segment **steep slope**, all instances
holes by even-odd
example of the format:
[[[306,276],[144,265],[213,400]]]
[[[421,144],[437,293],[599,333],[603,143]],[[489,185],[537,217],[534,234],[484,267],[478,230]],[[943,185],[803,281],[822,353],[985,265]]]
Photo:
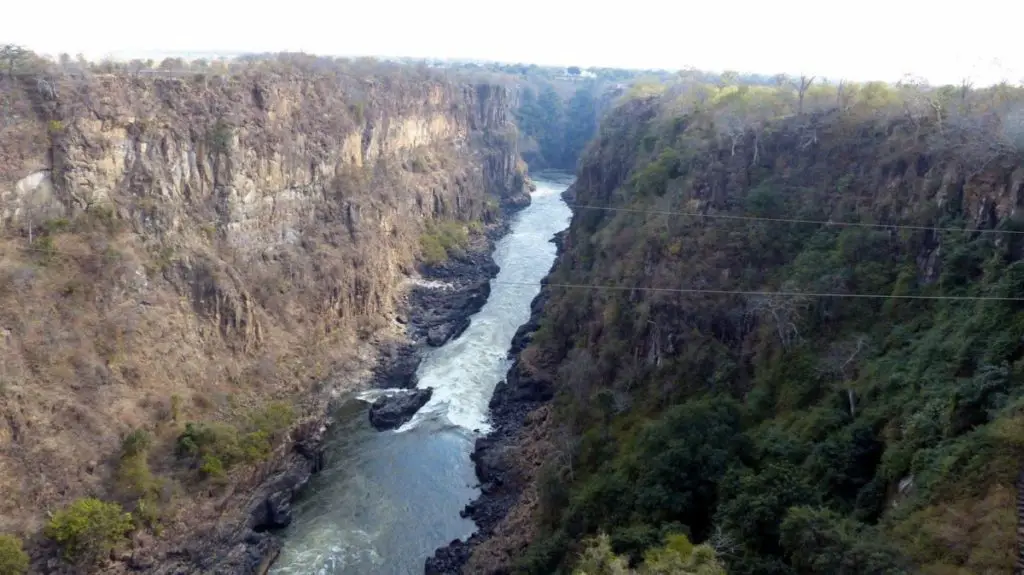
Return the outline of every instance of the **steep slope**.
[[[697,106],[681,105],[679,92],[625,102],[608,117],[581,164],[574,189],[574,218],[548,285],[538,330],[512,370],[499,411],[528,408],[553,395],[481,456],[486,468],[506,470],[517,485],[516,504],[475,550],[467,572],[553,573],[571,568],[584,538],[605,531],[615,552],[637,559],[673,532],[713,544],[731,573],[1007,573],[1014,563],[1014,484],[1023,454],[1024,305],[1024,284],[1019,208],[1024,200],[1024,169],[1010,123],[1019,102],[994,89],[971,96],[969,110],[939,103],[939,115],[906,105],[879,102],[893,94],[870,84],[853,104],[817,111],[791,98],[791,113],[751,121],[712,88],[700,93]]]
[[[165,551],[211,527],[234,528],[261,484],[288,469],[292,444],[317,433],[330,395],[359,381],[376,358],[376,343],[397,333],[395,315],[424,239],[438,226],[476,233],[502,219],[502,207],[529,202],[511,118],[514,97],[501,86],[460,84],[409,68],[379,66],[369,71],[336,67],[315,72],[254,70],[245,74],[142,78],[125,74],[22,76],[0,79],[5,114],[0,134],[0,486],[0,532],[24,535],[39,562],[55,554],[38,534],[49,513],[78,498],[94,496],[122,503],[140,524],[131,553],[121,557],[138,569],[152,567]]]

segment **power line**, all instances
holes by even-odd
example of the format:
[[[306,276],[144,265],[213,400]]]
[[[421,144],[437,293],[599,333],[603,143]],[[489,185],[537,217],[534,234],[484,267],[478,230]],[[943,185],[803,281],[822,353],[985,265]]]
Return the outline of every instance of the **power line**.
[[[598,285],[592,284],[546,283],[514,282],[494,279],[491,283],[500,285],[542,287],[553,287],[575,289],[585,289],[623,291],[637,291],[690,294],[727,295],[740,295],[770,297],[808,297],[831,298],[893,299],[928,300],[992,301],[1024,301],[1024,297],[972,296],[918,295],[903,294],[899,295],[875,294],[808,292],[779,291],[735,290],[688,288],[667,288],[632,286]]]
[[[671,211],[667,210],[649,210],[580,204],[566,204],[571,208],[587,209],[604,211],[692,217],[753,222],[764,221],[769,222],[839,226],[848,227],[881,228],[885,229],[898,228],[925,231],[952,232],[1024,234],[1024,231],[974,228],[936,227],[905,224],[887,224],[789,218],[777,218],[723,214],[708,214],[696,212]]]
[[[720,295],[738,295],[768,297],[805,297],[828,298],[889,299],[958,301],[1002,301],[1006,302],[1017,301],[1024,302],[1024,297],[974,296],[920,295],[899,294],[901,295],[815,292],[779,291],[707,289],[699,288],[670,288],[635,286],[627,286],[541,282],[520,282],[492,279],[490,284],[534,288],[553,287],[571,289],[583,289],[621,291],[637,291],[659,293]],[[94,254],[78,254],[35,248],[16,247],[12,249],[29,252],[37,252],[76,258],[99,257]]]

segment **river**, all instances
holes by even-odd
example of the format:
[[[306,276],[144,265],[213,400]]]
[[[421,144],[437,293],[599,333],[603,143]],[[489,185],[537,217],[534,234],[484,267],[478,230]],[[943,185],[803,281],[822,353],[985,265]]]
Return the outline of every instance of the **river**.
[[[334,415],[335,423],[326,442],[326,468],[315,476],[295,508],[295,520],[284,533],[284,548],[271,573],[275,575],[382,574],[406,575],[422,573],[425,559],[453,539],[467,537],[475,531],[474,523],[458,514],[479,493],[470,455],[477,435],[488,431],[487,406],[494,388],[508,370],[507,351],[517,328],[529,319],[529,305],[554,260],[556,248],[549,240],[568,225],[571,212],[560,197],[570,181],[561,178],[539,179],[530,205],[513,216],[509,233],[497,243],[493,258],[501,268],[484,308],[472,317],[470,326],[461,336],[428,353],[418,369],[419,387],[434,387],[433,397],[413,419],[396,431],[377,432],[369,425],[366,402],[380,392],[369,391],[345,400]]]

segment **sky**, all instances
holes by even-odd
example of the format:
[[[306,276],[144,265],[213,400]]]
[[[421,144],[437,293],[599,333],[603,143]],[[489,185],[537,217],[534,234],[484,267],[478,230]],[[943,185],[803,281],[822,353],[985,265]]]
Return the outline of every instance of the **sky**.
[[[494,2],[483,0],[290,0],[265,4],[257,0],[179,0],[159,4],[129,0],[49,0],[43,4],[18,0],[5,7],[0,25],[0,43],[16,43],[45,54],[82,53],[94,60],[110,54],[139,54],[163,51],[202,53],[212,51],[239,52],[294,51],[347,56],[363,55],[477,59],[557,65],[679,69],[690,66],[704,70],[821,75],[836,79],[893,81],[909,73],[936,83],[958,83],[967,76],[977,84],[1024,80],[1024,43],[1018,30],[1024,23],[1024,3],[1019,0],[924,1],[920,0],[860,0],[840,2],[797,0],[703,0],[631,0],[614,2],[563,0],[525,0]]]

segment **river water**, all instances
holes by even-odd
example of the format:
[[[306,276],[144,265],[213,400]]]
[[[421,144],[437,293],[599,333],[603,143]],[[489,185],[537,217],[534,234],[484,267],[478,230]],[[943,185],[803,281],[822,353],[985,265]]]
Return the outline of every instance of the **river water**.
[[[422,573],[424,562],[438,548],[457,538],[466,538],[476,530],[473,522],[458,515],[465,505],[479,494],[470,454],[477,435],[488,430],[487,407],[495,385],[503,378],[510,364],[506,357],[515,330],[529,319],[529,304],[539,291],[540,282],[553,263],[556,249],[550,238],[568,225],[571,212],[559,196],[571,181],[560,178],[538,179],[531,205],[513,216],[510,233],[497,243],[494,259],[501,268],[484,308],[472,317],[470,326],[461,336],[428,353],[418,370],[419,387],[434,387],[433,397],[411,421],[395,431],[377,432],[369,425],[366,404],[380,392],[366,392],[346,400],[334,415],[336,420],[326,444],[326,468],[313,478],[303,498],[295,505],[295,519],[284,535],[284,548],[271,573],[275,575],[381,574],[405,575]]]

